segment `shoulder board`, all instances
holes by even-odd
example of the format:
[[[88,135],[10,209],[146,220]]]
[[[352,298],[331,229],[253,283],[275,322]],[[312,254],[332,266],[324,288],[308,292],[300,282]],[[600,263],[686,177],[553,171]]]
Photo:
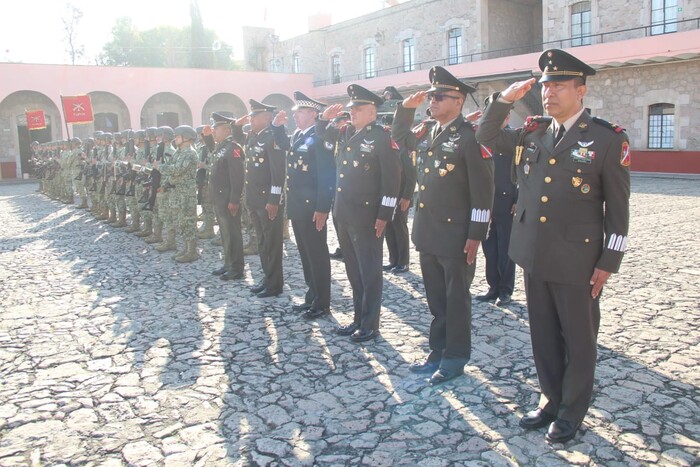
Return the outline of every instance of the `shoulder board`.
[[[525,123],[524,128],[527,132],[531,132],[536,130],[540,124],[547,125],[547,126],[551,123],[552,117],[544,116],[536,115],[538,116],[528,116]]]
[[[600,125],[609,129],[615,132],[616,133],[621,133],[625,131],[626,130],[622,127],[616,124],[607,121],[597,117],[592,117],[592,120]]]

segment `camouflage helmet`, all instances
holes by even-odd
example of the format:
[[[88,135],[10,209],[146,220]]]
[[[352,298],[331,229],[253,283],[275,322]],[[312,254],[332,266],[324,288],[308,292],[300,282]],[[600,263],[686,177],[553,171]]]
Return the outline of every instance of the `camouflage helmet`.
[[[36,148],[40,146],[38,141],[33,141],[30,143],[30,147],[35,148]]]
[[[73,144],[78,144],[78,145],[82,144],[82,140],[78,137],[74,137],[70,139],[70,143]]]
[[[88,137],[86,141],[87,141],[88,144],[93,145],[94,145],[95,141],[96,140],[92,137]]]
[[[121,132],[115,132],[114,131],[113,136],[114,141],[118,141],[121,137]]]
[[[103,137],[104,140],[108,142],[111,142],[113,139],[113,134],[110,132],[104,132]]]
[[[197,132],[191,126],[187,125],[181,125],[176,127],[174,131],[174,136],[181,136],[185,140],[195,140],[197,137]]]
[[[157,135],[157,128],[155,127],[147,127],[145,131],[145,135],[147,140],[152,141],[150,140],[155,140]]]
[[[158,131],[163,140],[167,141],[171,141],[174,137],[173,129],[171,127],[167,126],[160,126],[162,127],[158,127]]]
[[[134,132],[133,138],[135,141],[140,140],[145,140],[146,138],[146,130],[138,130]]]
[[[205,127],[205,125],[198,125],[195,130],[198,135],[202,134]]]
[[[122,131],[122,137],[123,139],[128,141],[130,139],[134,138],[134,131],[130,129],[129,129]]]

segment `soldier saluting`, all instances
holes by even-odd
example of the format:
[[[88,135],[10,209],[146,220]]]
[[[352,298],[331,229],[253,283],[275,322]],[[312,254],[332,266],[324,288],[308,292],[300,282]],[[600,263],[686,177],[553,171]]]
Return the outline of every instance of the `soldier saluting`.
[[[485,145],[515,147],[514,167],[519,189],[509,251],[511,258],[523,268],[533,351],[541,392],[538,408],[522,417],[520,425],[528,430],[549,426],[546,439],[551,442],[566,442],[573,439],[588,410],[592,394],[596,357],[596,342],[600,319],[599,300],[602,289],[610,274],[617,272],[627,245],[630,183],[629,172],[630,159],[628,139],[622,128],[591,116],[583,108],[583,99],[587,91],[586,77],[596,74],[594,69],[562,50],[550,49],[540,56],[543,105],[550,117],[528,118],[525,127],[514,133],[503,131],[500,127],[511,105],[530,91],[535,79],[515,83],[496,95],[484,114],[476,137]]]
[[[476,269],[476,256],[480,242],[486,238],[494,191],[494,167],[490,154],[481,152],[475,137],[474,126],[461,115],[465,97],[475,89],[460,81],[443,68],[435,66],[429,71],[430,89],[410,95],[397,107],[394,120],[393,133],[396,139],[413,151],[418,175],[418,202],[413,224],[412,239],[420,255],[420,263],[429,309],[433,317],[429,337],[430,353],[424,361],[413,364],[409,369],[413,372],[431,374],[430,385],[438,384],[462,375],[471,353],[471,296],[469,290]],[[431,119],[423,122],[411,131],[415,109],[427,99],[430,103]]]
[[[346,89],[351,99],[347,105],[350,109],[350,122],[339,129],[329,126],[329,121],[340,114],[343,105],[337,104],[326,108],[316,126],[316,132],[330,147],[337,147],[336,162],[337,184],[333,214],[338,226],[338,240],[344,257],[347,274],[353,291],[354,319],[351,324],[337,328],[336,332],[357,342],[373,339],[378,332],[383,285],[382,270],[382,251],[384,231],[387,223],[391,218],[397,203],[401,170],[397,144],[392,140],[388,130],[377,123],[377,107],[384,102],[383,98],[356,84],[352,84]]]

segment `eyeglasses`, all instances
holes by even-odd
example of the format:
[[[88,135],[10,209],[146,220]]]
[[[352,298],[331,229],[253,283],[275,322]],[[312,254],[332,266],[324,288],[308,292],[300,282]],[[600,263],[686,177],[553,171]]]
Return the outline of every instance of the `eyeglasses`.
[[[460,99],[462,97],[457,96],[449,95],[448,94],[435,92],[436,93],[432,93],[428,94],[428,99],[431,100],[435,100],[436,102],[440,102],[444,100],[446,98],[456,99]]]

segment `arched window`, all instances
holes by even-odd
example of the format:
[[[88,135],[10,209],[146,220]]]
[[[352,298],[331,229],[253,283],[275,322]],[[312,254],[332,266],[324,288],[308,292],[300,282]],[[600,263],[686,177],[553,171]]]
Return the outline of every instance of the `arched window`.
[[[364,49],[364,66],[365,78],[371,78],[376,77],[376,51],[374,47],[368,47]]]
[[[333,83],[341,83],[341,62],[339,54],[334,54],[331,58],[331,75]]]
[[[415,48],[415,38],[409,38],[402,41],[403,55],[403,71],[405,72],[414,71],[416,63]]]
[[[168,126],[174,129],[179,125],[179,117],[178,113],[174,112],[158,112],[156,118],[156,124],[158,127],[163,126]]]
[[[114,113],[96,113],[94,116],[94,125],[95,131],[114,132],[119,131],[118,115]]]
[[[447,39],[448,41],[448,65],[458,64],[462,62],[462,28],[453,28],[448,31]]]
[[[675,105],[666,103],[659,103],[649,106],[648,129],[648,149],[673,149],[674,145],[674,121]]]
[[[590,1],[582,1],[571,6],[571,28],[572,46],[591,45],[591,5]]]

